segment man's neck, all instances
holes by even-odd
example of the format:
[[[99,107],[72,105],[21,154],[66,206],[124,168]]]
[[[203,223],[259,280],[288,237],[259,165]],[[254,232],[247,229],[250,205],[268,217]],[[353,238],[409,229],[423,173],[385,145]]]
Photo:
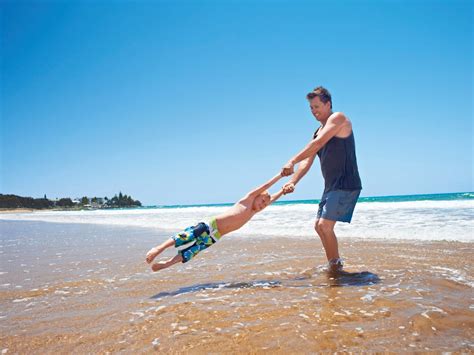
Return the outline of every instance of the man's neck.
[[[328,115],[328,116],[323,119],[320,119],[319,121],[321,124],[323,128],[327,122],[329,118],[333,113],[332,110],[331,110]]]

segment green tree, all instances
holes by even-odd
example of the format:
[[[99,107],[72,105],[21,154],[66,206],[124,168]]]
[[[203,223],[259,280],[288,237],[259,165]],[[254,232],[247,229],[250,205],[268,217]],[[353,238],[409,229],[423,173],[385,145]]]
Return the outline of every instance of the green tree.
[[[61,198],[61,199],[57,201],[56,205],[60,207],[70,207],[74,206],[74,204],[70,198]]]

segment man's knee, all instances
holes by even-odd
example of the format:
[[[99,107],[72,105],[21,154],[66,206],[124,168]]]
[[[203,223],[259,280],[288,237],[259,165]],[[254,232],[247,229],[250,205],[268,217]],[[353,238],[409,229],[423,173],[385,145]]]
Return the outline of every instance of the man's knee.
[[[315,224],[314,227],[317,234],[320,238],[320,239],[324,241],[326,237],[326,231],[321,223],[319,219],[318,219]]]
[[[323,234],[324,235],[328,233],[332,233],[334,229],[335,222],[328,220],[323,219],[319,219],[316,223],[316,229],[319,235]]]
[[[316,232],[319,236],[322,236],[321,233],[319,226],[319,219],[317,219],[314,225],[314,228]]]

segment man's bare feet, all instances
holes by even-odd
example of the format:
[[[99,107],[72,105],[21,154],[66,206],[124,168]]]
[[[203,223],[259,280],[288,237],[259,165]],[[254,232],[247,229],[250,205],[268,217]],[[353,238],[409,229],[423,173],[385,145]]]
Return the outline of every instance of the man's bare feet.
[[[157,247],[153,247],[155,248],[150,249],[147,254],[146,257],[146,262],[150,264],[156,257],[162,251]]]
[[[344,263],[342,259],[340,258],[334,258],[336,259],[331,259],[328,263],[328,272],[331,273],[338,273],[342,271],[343,269]]]

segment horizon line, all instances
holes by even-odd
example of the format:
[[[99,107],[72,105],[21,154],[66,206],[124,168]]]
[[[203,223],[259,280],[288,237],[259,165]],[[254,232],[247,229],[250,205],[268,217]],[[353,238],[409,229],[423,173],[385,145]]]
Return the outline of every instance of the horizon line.
[[[394,195],[387,195],[365,196],[360,196],[359,199],[376,198],[404,197],[411,196],[421,196],[438,195],[461,194],[474,194],[474,191],[458,191],[456,192],[452,192],[430,193],[412,194]],[[197,207],[216,206],[220,206],[233,205],[233,202],[220,202],[218,203],[204,203],[182,204],[166,204],[146,205],[137,208],[163,207],[178,207],[176,206],[185,207]],[[316,201],[320,199],[297,199],[295,200],[277,201],[274,203],[294,203],[304,201]]]

